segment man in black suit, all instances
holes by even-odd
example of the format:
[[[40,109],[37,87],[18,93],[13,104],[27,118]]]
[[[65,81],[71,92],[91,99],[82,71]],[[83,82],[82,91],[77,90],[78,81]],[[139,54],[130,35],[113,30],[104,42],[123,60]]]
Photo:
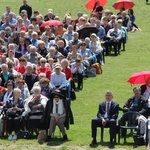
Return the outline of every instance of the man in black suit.
[[[20,15],[22,10],[26,10],[28,15],[28,19],[30,19],[32,15],[32,7],[27,4],[27,0],[23,0],[23,4],[24,5],[20,6],[19,13]]]
[[[97,116],[94,120],[93,118],[91,122],[92,136],[93,140],[92,141],[90,144],[91,147],[97,144],[96,138],[97,132],[97,127],[102,127],[102,126],[111,128],[110,129],[110,143],[109,147],[112,148],[114,147],[114,139],[116,135],[116,120],[118,116],[119,110],[119,105],[115,102],[113,100],[113,93],[110,91],[106,91],[105,96],[106,101],[105,99],[105,101],[99,104],[99,108],[98,111]]]

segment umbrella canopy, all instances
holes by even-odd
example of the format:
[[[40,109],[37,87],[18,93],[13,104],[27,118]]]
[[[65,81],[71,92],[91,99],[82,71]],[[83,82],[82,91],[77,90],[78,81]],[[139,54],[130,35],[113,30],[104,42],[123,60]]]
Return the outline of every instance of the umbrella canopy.
[[[82,28],[76,31],[79,33],[79,39],[85,39],[87,37],[91,37],[89,36],[93,33],[97,34],[99,30],[95,27],[86,27]]]
[[[60,26],[64,24],[60,21],[58,20],[50,20],[48,21],[43,22],[41,26],[39,27],[52,26]]]
[[[131,1],[133,0],[119,0],[115,3],[114,3],[113,7],[118,10],[123,9],[121,8],[127,9],[131,9],[135,4]]]
[[[88,0],[88,1],[85,5],[85,7],[89,10],[93,10],[93,8],[96,2],[99,2],[101,4],[99,5],[103,7],[107,2],[107,0]]]
[[[134,84],[145,84],[147,79],[150,78],[150,71],[143,71],[135,73],[133,75],[132,74],[128,80],[129,83]]]

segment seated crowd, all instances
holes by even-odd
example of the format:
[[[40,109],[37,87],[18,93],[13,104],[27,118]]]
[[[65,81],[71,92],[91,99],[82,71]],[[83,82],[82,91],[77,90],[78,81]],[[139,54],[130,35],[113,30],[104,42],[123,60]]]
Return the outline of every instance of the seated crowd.
[[[70,13],[66,14],[62,25],[41,27],[42,23],[49,20],[60,20],[60,18],[54,14],[53,10],[49,9],[47,14],[44,18],[38,11],[34,11],[34,13],[28,20],[28,14],[26,10],[22,10],[19,16],[10,11],[8,15],[3,15],[0,26],[0,77],[0,103],[1,107],[0,128],[0,133],[2,136],[3,128],[3,120],[5,115],[7,126],[8,140],[16,140],[19,129],[27,131],[35,127],[38,128],[44,128],[43,125],[50,129],[49,140],[50,140],[56,125],[58,125],[63,136],[63,140],[67,140],[67,135],[64,127],[69,130],[69,124],[73,124],[73,117],[70,105],[72,91],[81,90],[83,86],[83,74],[94,64],[104,65],[104,50],[108,56],[113,45],[114,49],[115,55],[119,55],[121,48],[121,44],[127,42],[127,32],[132,30],[132,26],[134,25],[124,10],[116,15],[106,9],[100,18],[92,14],[88,19],[88,15],[78,12],[76,19],[73,19]],[[119,105],[115,103],[111,102],[114,108],[110,118],[106,111],[106,106],[99,106],[98,118],[92,120],[92,134],[93,140],[90,145],[92,146],[96,144],[96,127],[100,126],[111,125],[110,138],[111,146],[113,146],[114,135],[116,134],[115,125],[118,114]],[[94,27],[98,29],[98,34],[91,33],[89,37],[80,38],[79,30],[85,27]],[[127,110],[134,106],[138,107],[139,97],[135,96],[134,100],[125,105],[124,110]],[[107,91],[105,96],[107,101],[111,101],[113,97],[112,92]],[[144,102],[140,106],[141,110],[146,107],[147,102],[144,98]],[[77,79],[77,87],[74,81],[75,76]],[[35,122],[39,119],[40,123]],[[12,25],[12,19],[14,20]]]

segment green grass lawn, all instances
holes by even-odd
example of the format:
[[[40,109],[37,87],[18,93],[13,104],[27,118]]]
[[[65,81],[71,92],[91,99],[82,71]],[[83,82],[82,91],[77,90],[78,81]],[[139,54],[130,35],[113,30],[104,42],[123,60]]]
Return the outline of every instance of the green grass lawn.
[[[141,32],[129,33],[128,38],[128,42],[126,45],[126,51],[122,51],[120,55],[116,57],[114,56],[109,56],[105,57],[106,64],[103,67],[103,74],[93,78],[89,78],[84,80],[84,86],[83,91],[77,93],[77,100],[73,101],[71,106],[73,111],[74,115],[75,124],[70,126],[70,130],[67,131],[69,142],[61,143],[59,139],[51,142],[47,147],[46,143],[42,145],[38,144],[36,139],[30,140],[7,141],[7,139],[0,140],[0,150],[5,149],[15,149],[20,150],[33,149],[38,150],[52,149],[69,150],[83,150],[92,149],[88,146],[91,141],[91,126],[90,128],[91,119],[95,117],[98,109],[98,104],[104,100],[104,94],[107,89],[112,90],[114,94],[114,100],[119,103],[121,108],[128,98],[133,95],[132,90],[133,86],[126,82],[132,73],[144,70],[150,70],[150,45],[149,41],[150,37],[150,12],[149,14],[150,5],[145,5],[145,0],[134,0],[135,4],[136,4],[134,8],[136,19],[136,23],[142,30]],[[59,16],[63,19],[66,12],[71,12],[74,19],[78,10],[89,14],[90,12],[86,10],[84,6],[86,2],[86,0],[35,0],[29,0],[29,4],[33,7],[33,10],[39,10],[43,15],[47,13],[48,8],[53,8],[55,14]],[[0,14],[2,15],[5,10],[5,6],[10,5],[12,9],[15,13],[18,13],[19,7],[23,2],[20,0],[0,0]],[[120,145],[116,145],[115,149],[122,150],[129,150],[133,149],[133,138],[127,138],[128,144],[123,145],[123,138]],[[111,7],[116,0],[108,0],[108,4],[104,7],[111,10],[115,13],[117,12]],[[109,141],[109,133],[106,128],[104,136],[104,141],[107,142]],[[94,149],[100,150],[107,150],[106,142],[103,147],[100,145]],[[138,150],[144,150],[147,148],[143,146],[136,149]],[[100,131],[98,128],[98,141],[100,141]],[[55,135],[58,135],[57,131]]]

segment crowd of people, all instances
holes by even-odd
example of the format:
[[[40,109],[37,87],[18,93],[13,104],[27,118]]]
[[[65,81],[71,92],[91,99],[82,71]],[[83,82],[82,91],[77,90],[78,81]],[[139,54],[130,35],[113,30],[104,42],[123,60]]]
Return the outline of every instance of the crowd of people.
[[[28,114],[37,110],[41,116],[43,121],[47,123],[50,130],[49,140],[57,124],[58,125],[63,135],[63,139],[66,140],[67,136],[64,126],[68,128],[68,109],[71,113],[70,105],[71,97],[71,91],[82,90],[83,78],[84,72],[94,64],[104,65],[103,51],[107,55],[111,54],[110,46],[114,46],[114,51],[116,56],[120,51],[122,42],[127,43],[128,31],[134,31],[141,30],[135,23],[135,18],[133,10],[131,8],[127,13],[123,7],[117,15],[116,15],[108,9],[104,10],[99,3],[96,3],[90,16],[81,12],[77,12],[77,19],[72,17],[71,13],[67,13],[62,21],[59,16],[54,13],[53,9],[48,9],[47,14],[43,15],[37,10],[32,11],[32,7],[28,5],[27,0],[23,0],[23,4],[19,10],[19,15],[12,12],[11,7],[6,5],[6,12],[1,16],[0,29],[0,80],[0,86],[1,100],[0,104],[3,111],[7,117],[7,124],[8,140],[16,140],[20,127],[22,126],[26,132],[32,124],[33,126],[37,123],[30,120]],[[99,107],[98,120],[92,120],[92,134],[93,140],[91,144],[92,145],[96,144],[96,127],[107,124],[111,125],[111,146],[114,146],[113,141],[114,135],[115,133],[114,128],[118,114],[118,104],[111,102],[111,105],[114,106],[112,112],[110,119],[105,110],[106,106]],[[80,38],[79,30],[85,27],[95,27],[99,31],[96,33],[92,33],[86,38]],[[42,27],[43,22],[54,20],[61,21],[63,24]],[[112,92],[107,91],[105,96],[107,101],[111,101],[113,96]],[[0,131],[2,135],[2,124],[3,116],[1,115]],[[78,80],[77,86],[74,82],[76,76]],[[20,118],[23,118],[22,125],[20,124]],[[28,116],[29,120],[25,120],[26,116]],[[44,115],[40,114],[45,110]],[[134,105],[130,104],[129,108]],[[137,105],[137,102],[132,103]],[[111,121],[109,122],[106,118],[107,118]],[[14,136],[12,134],[14,130]],[[67,100],[67,105],[65,100]]]

